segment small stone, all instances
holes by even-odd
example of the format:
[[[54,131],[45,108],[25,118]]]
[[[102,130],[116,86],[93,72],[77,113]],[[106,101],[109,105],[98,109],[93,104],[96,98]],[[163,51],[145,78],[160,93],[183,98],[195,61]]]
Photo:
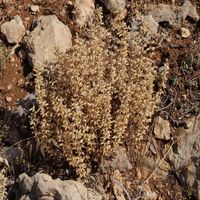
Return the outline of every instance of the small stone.
[[[24,19],[25,21],[29,21],[30,19],[30,17],[25,17]]]
[[[169,140],[170,138],[171,129],[170,131],[170,125],[168,121],[160,117],[158,117],[157,121],[154,127],[154,133],[157,139]]]
[[[181,36],[178,34],[176,34],[176,37],[177,39],[181,39]]]
[[[39,6],[37,5],[31,5],[30,8],[31,11],[35,13],[38,12],[39,12]]]
[[[7,40],[10,44],[14,44],[19,43],[25,34],[25,28],[21,19],[20,16],[16,15],[11,21],[3,23],[1,26],[1,31],[5,36]]]
[[[12,56],[11,58],[10,56],[10,61],[11,63],[15,62],[15,58]]]
[[[126,10],[126,1],[124,0],[100,0],[111,13],[115,13],[116,12],[118,13],[118,17],[125,17],[127,11]]]
[[[143,24],[146,28],[147,26],[147,28],[151,33],[156,34],[158,30],[159,25],[154,19],[151,15],[148,15],[144,17],[144,21]]]
[[[162,22],[169,22],[170,25],[174,25],[176,20],[176,15],[174,11],[173,11],[169,5],[160,3],[160,4],[153,9],[150,13],[155,20],[156,21],[159,23]]]
[[[12,98],[8,96],[4,99],[8,102],[11,102],[12,100]]]
[[[191,35],[190,31],[186,28],[182,27],[181,30],[181,37],[183,38],[187,38]]]
[[[93,17],[93,15],[95,7],[93,0],[76,0],[75,3],[75,22],[81,27],[89,20]]]
[[[10,83],[7,87],[8,90],[11,90],[12,89],[12,85]]]

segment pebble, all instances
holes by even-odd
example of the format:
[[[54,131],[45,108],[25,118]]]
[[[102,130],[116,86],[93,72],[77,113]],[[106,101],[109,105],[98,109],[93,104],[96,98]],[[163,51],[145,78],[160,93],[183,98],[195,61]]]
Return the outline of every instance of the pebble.
[[[190,31],[186,28],[182,27],[181,30],[181,37],[183,38],[187,38],[191,35]]]
[[[10,83],[7,87],[8,90],[11,90],[12,89],[12,85]]]
[[[31,5],[30,8],[31,11],[35,13],[38,12],[39,12],[39,6],[37,5]]]
[[[4,99],[8,102],[11,102],[12,100],[12,98],[8,96]]]
[[[15,62],[15,58],[14,57],[10,57],[10,61],[11,63]]]

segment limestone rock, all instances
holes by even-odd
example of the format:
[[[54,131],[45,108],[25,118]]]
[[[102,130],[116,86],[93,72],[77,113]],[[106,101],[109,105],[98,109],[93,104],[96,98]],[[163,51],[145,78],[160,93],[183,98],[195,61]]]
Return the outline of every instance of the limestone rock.
[[[49,200],[53,199],[62,200],[80,200],[85,199],[98,200],[102,200],[102,196],[90,189],[88,189],[80,182],[69,180],[63,181],[59,179],[52,179],[49,175],[42,173],[38,173],[31,177],[30,178],[27,174],[23,173],[24,174],[21,174],[16,182],[16,185],[17,189],[13,190],[16,196],[19,196],[19,200],[29,199],[30,200],[36,200],[34,199],[43,200]]]
[[[6,37],[7,41],[11,44],[15,44],[20,42],[25,34],[26,31],[22,21],[20,17],[21,16],[16,15],[11,21],[3,23],[1,26],[1,31]]]
[[[154,133],[157,139],[169,140],[170,138],[171,129],[170,131],[170,125],[168,121],[160,117],[159,116],[155,124],[154,129]]]
[[[89,20],[92,18],[94,11],[95,7],[94,2],[93,0],[76,0],[75,3],[75,20],[77,24],[81,27]]]
[[[160,3],[160,4],[153,9],[150,13],[155,20],[155,21],[159,23],[160,22],[169,22],[170,25],[173,25],[175,23],[176,19],[176,15],[174,11],[173,11],[169,5]]]
[[[67,50],[71,48],[72,44],[72,36],[70,31],[67,25],[65,25],[54,15],[50,15],[48,16],[42,16],[38,19],[36,23],[36,27],[34,29],[29,35],[25,37],[23,42],[25,46],[25,48],[28,54],[28,58],[31,65],[41,65],[47,63],[56,62],[57,58],[56,54],[62,54],[66,52]]]

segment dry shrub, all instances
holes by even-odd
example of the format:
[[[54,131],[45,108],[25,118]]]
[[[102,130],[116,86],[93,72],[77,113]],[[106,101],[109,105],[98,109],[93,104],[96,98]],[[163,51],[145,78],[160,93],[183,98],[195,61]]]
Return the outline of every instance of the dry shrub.
[[[6,185],[6,179],[4,175],[0,172],[0,200],[1,200],[5,199],[5,195]]]
[[[60,162],[67,160],[71,165],[77,169],[77,173],[81,176],[85,176],[91,168],[91,162],[100,162],[101,158],[109,156],[114,148],[122,144],[124,139],[128,133],[131,134],[132,141],[139,145],[139,141],[148,128],[148,123],[152,114],[155,104],[153,92],[153,82],[155,77],[155,73],[152,60],[146,55],[143,48],[138,42],[136,38],[131,38],[131,33],[123,22],[114,19],[109,28],[105,28],[101,20],[101,16],[98,11],[97,16],[89,28],[85,27],[82,31],[82,36],[77,35],[73,48],[56,64],[34,68],[35,74],[35,89],[37,100],[37,106],[34,107],[31,118],[31,123],[34,133],[49,156],[53,156]]]

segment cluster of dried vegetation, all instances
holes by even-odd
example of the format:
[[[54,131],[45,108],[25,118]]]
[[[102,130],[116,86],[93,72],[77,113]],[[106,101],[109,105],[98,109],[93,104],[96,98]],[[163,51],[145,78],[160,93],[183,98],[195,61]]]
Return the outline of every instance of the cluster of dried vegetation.
[[[5,198],[5,194],[6,186],[5,188],[6,184],[6,179],[2,172],[0,172],[0,200],[6,199]]]
[[[37,104],[33,109],[31,117],[31,125],[34,133],[39,140],[41,145],[49,156],[56,158],[59,162],[68,161],[70,165],[76,168],[78,175],[85,176],[90,170],[93,162],[100,162],[101,159],[107,157],[112,153],[113,149],[123,144],[123,140],[129,135],[132,142],[137,145],[144,134],[146,133],[151,116],[155,107],[156,97],[153,90],[155,77],[155,72],[153,62],[144,50],[144,47],[140,45],[141,38],[133,36],[124,22],[116,19],[111,22],[108,28],[102,22],[101,12],[97,11],[97,15],[88,28],[83,28],[81,36],[77,35],[72,49],[56,64],[35,67],[35,89],[37,100]]]

